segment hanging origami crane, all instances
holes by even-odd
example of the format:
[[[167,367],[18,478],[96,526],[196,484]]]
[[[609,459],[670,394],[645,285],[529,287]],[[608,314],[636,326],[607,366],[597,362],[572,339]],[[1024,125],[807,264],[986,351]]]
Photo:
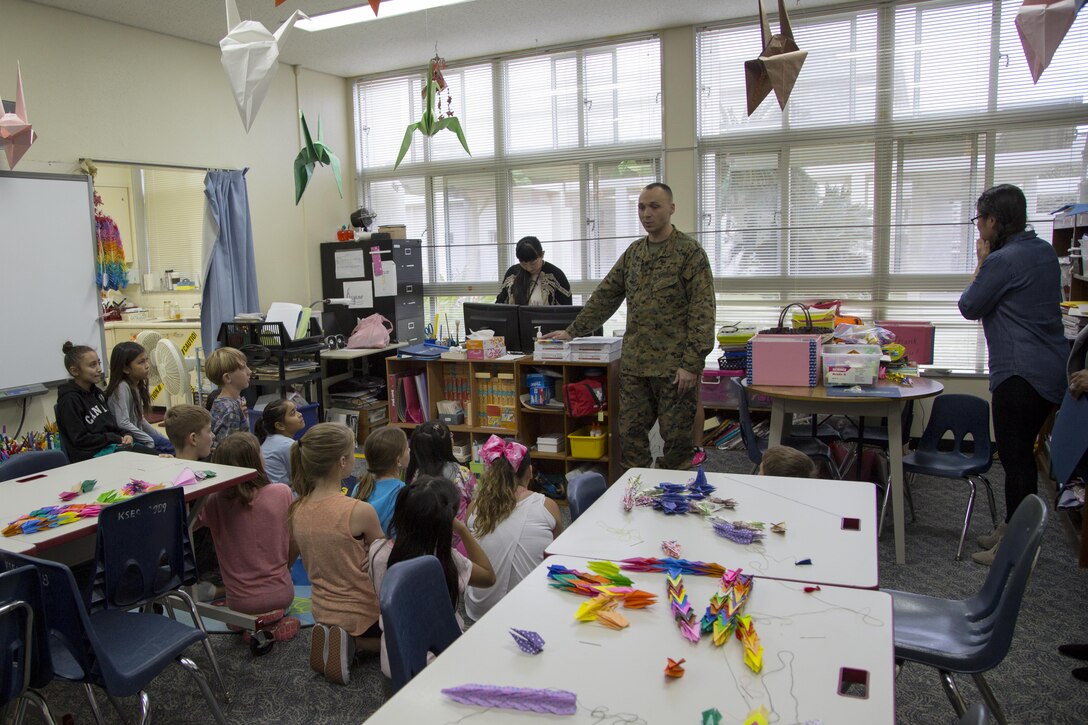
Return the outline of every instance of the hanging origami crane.
[[[13,169],[37,139],[38,135],[33,130],[32,126],[29,122],[23,91],[21,75],[21,68],[17,63],[17,82],[14,112],[4,114],[2,102],[0,102],[0,147],[4,148],[7,158],[9,169]]]
[[[235,0],[225,0],[228,34],[220,42],[222,53],[222,64],[227,73],[243,124],[248,132],[266,95],[278,68],[279,47],[284,41],[288,32],[299,18],[307,16],[297,9],[274,33],[269,32],[261,22],[251,20],[241,21]]]
[[[747,113],[750,117],[773,89],[780,107],[784,109],[807,55],[807,51],[801,51],[795,42],[786,12],[784,0],[778,0],[780,33],[772,36],[762,0],[758,0],[760,17],[763,50],[756,59],[744,62],[747,97]]]
[[[425,136],[432,137],[442,130],[447,128],[453,131],[467,153],[471,154],[458,118],[453,116],[452,110],[447,110],[445,117],[440,113],[436,115],[436,98],[439,92],[447,88],[441,72],[446,62],[437,56],[430,61],[430,76],[424,90],[424,108],[421,120],[407,126],[399,153],[393,168],[398,167],[411,145],[414,131],[418,130]]]
[[[368,2],[373,11],[376,17],[378,14],[378,9],[379,5],[382,0],[368,0]],[[287,0],[275,0],[275,6],[278,7],[283,4]]]
[[[1049,65],[1057,49],[1075,20],[1077,14],[1085,4],[1086,0],[1025,0],[1017,14],[1015,22],[1034,83],[1037,83],[1043,72]]]
[[[318,118],[318,137],[316,142],[312,140],[304,114],[300,109],[300,117],[305,143],[294,161],[294,169],[296,192],[296,205],[298,204],[313,173],[315,164],[331,166],[341,198],[343,198],[340,161],[337,156],[333,154],[323,142],[323,129],[320,114]]]

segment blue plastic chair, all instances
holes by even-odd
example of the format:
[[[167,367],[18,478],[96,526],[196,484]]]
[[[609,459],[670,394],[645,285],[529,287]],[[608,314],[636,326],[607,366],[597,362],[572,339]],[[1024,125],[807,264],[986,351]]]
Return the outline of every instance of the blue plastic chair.
[[[903,470],[910,477],[921,474],[937,477],[962,479],[970,486],[970,492],[957,552],[956,560],[961,560],[976,496],[976,478],[985,484],[992,522],[996,526],[996,510],[992,486],[984,475],[991,467],[990,417],[989,403],[975,396],[959,394],[944,394],[935,398],[931,415],[916,450],[903,457]],[[938,450],[947,431],[953,435],[952,451]],[[973,440],[973,451],[965,451],[965,440],[969,434]],[[886,494],[880,518],[882,523],[887,504]]]
[[[53,678],[52,660],[50,656],[48,633],[40,616],[43,610],[41,586],[37,570],[30,566],[23,566],[0,573],[0,652],[4,653],[0,660],[0,722],[6,722],[11,704],[18,704],[14,720],[16,725],[22,721],[27,702],[34,703],[47,723],[56,723],[43,697],[32,688],[44,688]]]
[[[207,638],[199,630],[157,614],[132,611],[104,610],[93,614],[88,612],[69,568],[61,564],[0,550],[0,561],[6,569],[30,565],[36,568],[41,583],[44,617],[43,625],[49,633],[49,650],[56,678],[81,683],[96,721],[104,722],[95,698],[93,686],[102,688],[124,720],[117,697],[138,696],[140,705],[139,723],[147,723],[150,713],[150,700],[144,688],[172,662],[177,662],[193,676],[217,723],[226,725],[226,720],[203,674],[184,653],[191,645]]]
[[[0,482],[16,479],[68,465],[69,460],[62,450],[55,450],[29,451],[15,455],[0,465]]]
[[[971,704],[963,715],[958,721],[958,725],[988,725],[989,721],[989,711],[983,703],[976,702]]]
[[[387,652],[394,691],[399,690],[426,666],[428,651],[438,655],[460,636],[461,630],[455,618],[453,606],[441,566],[434,556],[428,555],[400,562],[389,568],[382,582],[379,601]]]
[[[96,549],[96,567],[90,604],[91,612],[107,609],[127,610],[157,602],[170,606],[175,599],[184,606],[203,635],[203,645],[225,701],[229,702],[229,694],[216,657],[207,636],[207,631],[194,601],[182,587],[194,585],[199,578],[187,523],[183,490],[175,486],[139,495],[104,508],[98,518]]]
[[[572,478],[567,487],[567,495],[571,519],[572,523],[601,496],[607,488],[606,480],[599,472],[585,472]]]
[[[734,379],[732,383],[737,386],[738,412],[742,439],[745,445],[749,459],[754,464],[752,474],[757,473],[762,462],[763,454],[769,446],[769,439],[755,434],[748,403],[747,389]],[[831,472],[837,479],[840,475],[839,468],[835,465],[829,445],[805,433],[811,427],[803,425],[793,425],[792,434],[782,441],[782,445],[794,448],[811,458],[826,461]]]
[[[1024,593],[1040,548],[1048,517],[1046,506],[1041,498],[1034,494],[1028,496],[1015,511],[979,593],[965,600],[945,600],[914,593],[886,590],[892,597],[895,655],[898,661],[914,662],[936,668],[939,672],[945,691],[957,714],[962,717],[968,708],[953,679],[953,673],[970,674],[993,716],[1000,724],[1007,721],[983,674],[1001,663],[1009,650]]]

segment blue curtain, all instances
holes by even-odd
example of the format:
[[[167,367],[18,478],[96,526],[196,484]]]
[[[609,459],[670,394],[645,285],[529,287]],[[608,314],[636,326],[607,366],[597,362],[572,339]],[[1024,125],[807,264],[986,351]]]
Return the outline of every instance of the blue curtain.
[[[202,277],[203,295],[201,314],[201,336],[205,356],[218,347],[217,337],[222,323],[233,320],[237,313],[259,311],[259,302],[252,228],[245,177],[246,171],[209,171],[205,179],[206,203],[202,261],[204,266]]]

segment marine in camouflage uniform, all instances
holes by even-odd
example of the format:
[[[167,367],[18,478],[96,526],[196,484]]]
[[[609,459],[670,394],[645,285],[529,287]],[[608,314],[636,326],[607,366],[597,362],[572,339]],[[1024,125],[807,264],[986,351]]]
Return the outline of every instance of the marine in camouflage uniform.
[[[677,230],[669,220],[672,214],[671,190],[660,184],[651,184],[640,197],[640,215],[649,235],[634,242],[600,283],[584,309],[566,331],[571,337],[585,336],[601,326],[627,299],[627,322],[621,358],[619,388],[619,428],[622,465],[626,468],[647,467],[652,464],[648,434],[657,419],[665,445],[662,466],[669,469],[689,469],[692,455],[692,431],[697,404],[698,381],[706,357],[713,348],[715,305],[712,270],[705,252],[696,240]],[[653,204],[656,197],[669,200],[666,208],[658,212],[658,236],[669,235],[661,241],[652,242],[653,230],[643,211],[644,199]],[[678,379],[681,368],[695,376],[694,383],[678,393]],[[660,218],[668,225],[662,228]]]

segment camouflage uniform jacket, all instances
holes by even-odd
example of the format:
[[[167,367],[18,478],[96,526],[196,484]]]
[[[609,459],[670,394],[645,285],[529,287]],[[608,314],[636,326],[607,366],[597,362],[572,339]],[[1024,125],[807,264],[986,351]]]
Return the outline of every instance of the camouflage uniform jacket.
[[[583,336],[600,327],[627,299],[627,320],[621,359],[621,373],[642,377],[671,377],[680,366],[693,373],[701,374],[706,356],[712,351],[714,342],[715,302],[712,273],[706,253],[697,241],[674,228],[671,236],[662,243],[650,243],[647,237],[640,238],[629,247],[598,286],[584,309],[567,331],[572,337]]]

